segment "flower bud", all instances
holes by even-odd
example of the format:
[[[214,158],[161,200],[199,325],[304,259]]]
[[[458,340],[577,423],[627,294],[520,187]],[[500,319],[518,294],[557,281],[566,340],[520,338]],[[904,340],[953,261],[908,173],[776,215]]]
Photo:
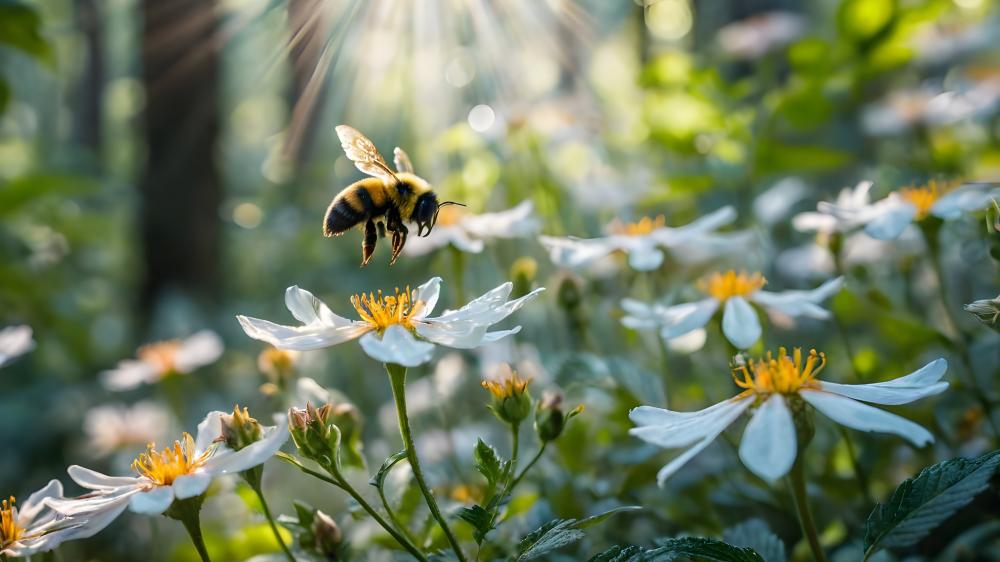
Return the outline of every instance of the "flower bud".
[[[325,557],[328,560],[338,560],[340,547],[343,541],[343,535],[339,527],[331,516],[320,510],[316,510],[314,514],[313,523],[311,529],[313,535],[315,547],[318,553]]]
[[[263,431],[259,422],[250,415],[247,408],[241,408],[235,404],[232,414],[225,414],[221,415],[222,429],[222,435],[220,439],[230,448],[234,450],[240,450],[261,439]]]
[[[1000,331],[1000,301],[1000,296],[992,299],[983,299],[964,306],[965,310],[979,319],[984,324],[997,331]]]
[[[530,415],[532,407],[531,395],[526,391],[531,379],[521,379],[516,372],[507,365],[503,369],[507,372],[497,381],[484,381],[480,384],[492,393],[492,401],[490,408],[496,417],[507,424],[517,425]]]
[[[563,309],[570,310],[574,310],[581,306],[583,290],[581,286],[581,281],[571,275],[567,274],[560,279],[557,289],[557,302]]]
[[[535,417],[535,429],[539,439],[545,442],[557,439],[562,433],[568,420],[583,412],[583,405],[578,406],[568,413],[564,413],[562,407],[562,396],[559,392],[546,391],[538,405]]]
[[[536,261],[529,257],[521,257],[512,264],[510,274],[513,283],[512,298],[517,298],[525,295],[530,292],[537,273],[538,265]]]
[[[332,423],[332,414],[334,407],[330,404],[325,404],[318,409],[308,402],[305,409],[295,408],[289,408],[289,428],[292,439],[302,455],[324,465],[336,462],[341,437],[339,428]]]
[[[258,355],[257,362],[258,368],[265,376],[270,384],[283,388],[287,386],[287,382],[294,376],[294,368],[297,358],[297,353],[293,351],[289,351],[271,347],[263,351]]]

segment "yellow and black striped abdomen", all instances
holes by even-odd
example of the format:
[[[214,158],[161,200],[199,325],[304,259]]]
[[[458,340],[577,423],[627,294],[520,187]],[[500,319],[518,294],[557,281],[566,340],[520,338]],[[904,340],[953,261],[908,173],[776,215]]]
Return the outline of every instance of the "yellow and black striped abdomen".
[[[382,180],[378,178],[365,178],[347,187],[336,196],[328,208],[324,220],[323,230],[325,236],[339,235],[353,227],[370,219],[384,215],[392,204],[388,191]]]

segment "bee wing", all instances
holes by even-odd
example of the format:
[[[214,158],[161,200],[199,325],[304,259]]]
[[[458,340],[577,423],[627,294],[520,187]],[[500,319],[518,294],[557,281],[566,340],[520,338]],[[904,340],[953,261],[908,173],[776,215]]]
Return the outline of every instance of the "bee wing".
[[[407,153],[399,147],[394,148],[394,161],[397,172],[406,173],[413,173],[414,171],[411,161]]]
[[[352,127],[345,125],[338,125],[336,131],[346,156],[355,163],[356,167],[365,174],[382,179],[388,185],[399,183],[398,179],[389,167],[371,140]]]

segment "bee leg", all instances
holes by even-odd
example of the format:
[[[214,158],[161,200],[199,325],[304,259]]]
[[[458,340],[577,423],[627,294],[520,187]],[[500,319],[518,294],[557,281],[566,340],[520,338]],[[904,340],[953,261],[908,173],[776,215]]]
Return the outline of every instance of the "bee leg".
[[[366,266],[369,262],[375,250],[377,241],[377,229],[373,220],[368,220],[365,225],[364,237],[362,245],[362,256],[363,260],[361,266],[362,267]]]
[[[390,265],[394,264],[398,256],[404,247],[408,233],[407,227],[400,223],[397,230],[393,232],[393,241],[392,256],[390,261]]]
[[[386,226],[384,222],[380,221],[376,223],[376,224],[378,228],[379,236],[381,238],[385,238],[386,236]]]

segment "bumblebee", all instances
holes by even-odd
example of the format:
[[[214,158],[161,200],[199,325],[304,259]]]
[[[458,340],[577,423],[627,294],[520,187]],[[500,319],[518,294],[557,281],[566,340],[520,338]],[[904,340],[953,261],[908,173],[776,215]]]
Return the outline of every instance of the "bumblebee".
[[[374,252],[378,236],[385,237],[386,230],[392,233],[392,252],[390,265],[394,264],[405,243],[409,231],[403,221],[416,223],[418,236],[428,236],[436,223],[440,207],[448,205],[462,205],[452,201],[439,202],[429,183],[413,173],[411,161],[405,152],[397,146],[394,151],[395,172],[390,169],[372,141],[351,126],[341,125],[335,128],[346,155],[360,171],[372,177],[360,180],[343,189],[331,202],[324,217],[323,232],[325,237],[338,236],[355,226],[363,224],[364,234],[362,245],[362,268],[368,264]]]

